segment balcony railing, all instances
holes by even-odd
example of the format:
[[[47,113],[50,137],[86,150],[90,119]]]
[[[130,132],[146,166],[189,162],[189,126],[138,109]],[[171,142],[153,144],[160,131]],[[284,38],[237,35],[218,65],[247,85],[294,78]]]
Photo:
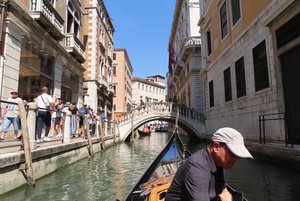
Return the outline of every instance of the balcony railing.
[[[98,77],[98,81],[100,85],[100,87],[108,89],[109,88],[109,84],[110,84],[107,80],[103,75],[101,75]]]
[[[200,55],[201,47],[201,40],[200,36],[194,36],[196,37],[191,37],[185,38],[185,39],[182,44],[181,49],[181,59],[184,63],[187,60],[190,54],[195,54],[199,53]]]
[[[174,75],[179,76],[184,68],[185,65],[184,64],[182,61],[182,60],[177,59],[175,64],[174,71]],[[178,56],[177,58],[179,58]]]
[[[114,97],[115,93],[115,90],[114,85],[110,83],[108,89],[107,89],[109,94],[113,95]]]
[[[193,47],[200,47],[201,43],[201,39],[200,36],[195,36],[197,37],[189,37],[184,40],[182,46],[181,51],[183,51],[185,49]]]
[[[47,0],[31,0],[30,8],[30,12],[29,12],[32,18],[33,18],[45,29],[54,37],[59,40],[62,40],[64,36],[63,34],[64,26],[64,21],[63,19],[58,13],[51,3]]]
[[[84,47],[80,40],[72,33],[65,34],[66,38],[65,39],[65,49],[71,54],[81,63],[83,63],[85,60],[85,52]]]

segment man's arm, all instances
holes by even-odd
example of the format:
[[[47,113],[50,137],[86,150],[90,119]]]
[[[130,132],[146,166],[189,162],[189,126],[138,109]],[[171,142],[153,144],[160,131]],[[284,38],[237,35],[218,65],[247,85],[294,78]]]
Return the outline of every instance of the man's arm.
[[[3,109],[1,116],[2,117],[4,117],[6,115],[7,111],[7,106],[1,109]]]

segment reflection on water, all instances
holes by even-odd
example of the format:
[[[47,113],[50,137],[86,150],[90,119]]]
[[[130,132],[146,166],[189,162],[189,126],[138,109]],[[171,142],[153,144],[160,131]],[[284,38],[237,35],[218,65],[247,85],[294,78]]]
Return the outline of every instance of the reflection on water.
[[[70,201],[87,201],[91,200],[108,201],[113,201],[117,198],[121,200],[125,197],[147,168],[164,147],[168,141],[169,135],[162,133],[153,133],[152,136],[144,137],[134,141],[134,143],[124,143],[108,148],[105,152],[96,154],[93,159],[84,159],[74,164],[60,169],[48,176],[36,181],[36,185],[35,189],[25,186],[0,197],[0,201],[55,201],[59,200]],[[268,162],[261,158],[254,156],[256,160],[239,160],[233,169],[226,172],[226,179],[228,183],[244,192],[249,201],[299,201],[298,192],[300,188],[300,174],[294,169],[279,166]],[[190,147],[194,151],[202,147],[207,146],[207,143],[188,143]]]
[[[169,138],[169,135],[165,133],[153,133],[151,137],[147,136],[134,141],[134,143],[124,143],[108,148],[105,152],[96,154],[93,159],[84,159],[72,165],[60,169],[48,176],[36,181],[36,187],[32,189],[32,188],[25,186],[0,197],[0,201],[20,201],[54,201],[58,200],[73,201],[77,200],[84,201],[94,200],[105,201],[113,201],[117,198],[121,200],[125,197],[147,168],[165,146]]]

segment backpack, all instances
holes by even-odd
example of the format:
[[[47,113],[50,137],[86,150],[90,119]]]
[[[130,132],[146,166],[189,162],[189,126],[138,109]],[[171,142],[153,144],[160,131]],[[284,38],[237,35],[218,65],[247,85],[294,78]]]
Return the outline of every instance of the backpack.
[[[84,115],[88,114],[87,108],[83,107],[82,106],[79,110],[80,117],[84,117]]]

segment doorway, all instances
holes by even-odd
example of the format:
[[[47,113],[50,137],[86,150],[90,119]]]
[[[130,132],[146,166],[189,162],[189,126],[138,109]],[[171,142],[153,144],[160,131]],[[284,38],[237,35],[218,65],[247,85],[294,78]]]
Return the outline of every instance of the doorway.
[[[297,87],[300,87],[300,46],[298,46],[293,49],[287,52],[280,56],[281,67],[282,75],[283,86],[285,105],[286,112],[287,118],[288,138],[289,142],[293,142],[300,145],[300,89]]]

